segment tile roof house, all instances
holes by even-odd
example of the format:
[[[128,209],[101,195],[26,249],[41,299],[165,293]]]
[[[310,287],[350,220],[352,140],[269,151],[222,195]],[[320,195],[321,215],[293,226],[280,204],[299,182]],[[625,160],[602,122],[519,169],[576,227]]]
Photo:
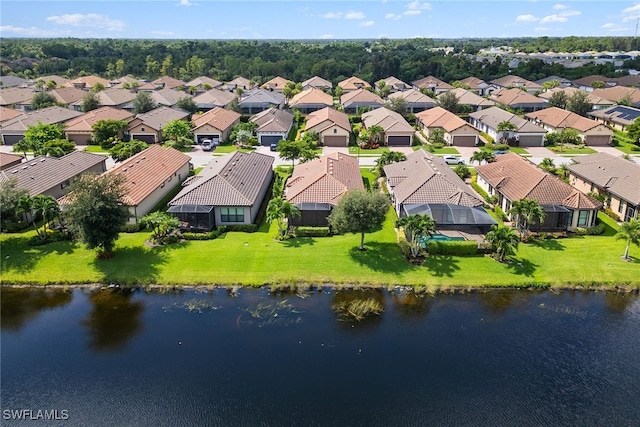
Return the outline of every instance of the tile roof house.
[[[376,94],[364,89],[359,89],[343,94],[340,98],[340,103],[347,114],[356,114],[360,108],[366,108],[373,109],[381,107],[384,105],[384,100]]]
[[[455,230],[468,232],[478,229],[482,233],[486,233],[496,222],[483,208],[484,202],[480,196],[463,182],[455,172],[439,157],[420,149],[409,154],[405,161],[390,164],[384,167],[387,184],[394,208],[400,218],[415,214],[427,214],[436,220],[438,230]]]
[[[152,91],[164,89],[174,89],[186,86],[185,85],[185,82],[174,78],[169,76],[164,76],[138,87],[138,91]]]
[[[17,188],[28,190],[30,196],[41,195],[51,196],[57,199],[68,193],[71,183],[82,174],[100,174],[106,171],[106,156],[82,151],[75,151],[59,158],[53,157],[40,156],[20,164],[14,168],[10,168],[0,172],[0,181],[16,178]]]
[[[356,91],[360,89],[364,89],[371,88],[371,85],[363,79],[353,76],[339,82],[338,85],[342,89],[343,93],[346,93]]]
[[[489,135],[496,141],[503,139],[508,140],[512,138],[516,138],[518,146],[544,146],[544,139],[547,131],[543,128],[522,118],[517,115],[497,107],[492,107],[469,114],[468,119],[471,124]],[[503,122],[508,122],[514,124],[516,129],[512,131],[498,131],[499,124]]]
[[[308,114],[324,108],[333,106],[333,97],[329,94],[318,88],[308,88],[293,96],[289,102],[289,107],[298,110],[304,114]]]
[[[175,107],[180,100],[186,98],[192,98],[192,95],[183,91],[179,91],[174,89],[165,88],[157,91],[152,91],[150,94],[156,106],[160,106]],[[131,105],[132,110],[134,105]]]
[[[31,89],[20,88],[18,87],[10,87],[12,88],[0,89],[0,106],[24,111],[29,109],[30,111],[31,101],[36,92]]]
[[[595,192],[605,195],[607,206],[623,220],[627,221],[633,218],[640,218],[640,165],[628,160],[605,153],[595,153],[589,155],[576,157],[574,164],[567,165],[567,169],[570,171],[569,180],[572,186],[584,193]]]
[[[223,156],[213,158],[198,175],[191,177],[184,182],[182,190],[169,202],[169,208],[167,212],[179,218],[183,223],[182,229],[198,231],[211,230],[221,225],[250,224],[254,222],[272,181],[273,177],[273,157],[255,152],[247,153],[236,152]]]
[[[574,129],[579,132],[580,137],[584,144],[591,146],[604,146],[611,145],[613,138],[613,131],[603,124],[579,115],[575,113],[556,107],[552,107],[530,113],[525,116],[527,119],[541,126],[550,132],[555,132],[560,133],[567,129]]]
[[[542,224],[533,224],[532,231],[574,231],[579,227],[591,227],[595,225],[598,210],[602,207],[601,203],[587,196],[563,181],[558,177],[539,168],[528,160],[514,153],[508,153],[496,157],[494,162],[481,165],[476,167],[478,185],[490,195],[498,195],[498,204],[506,213],[511,209],[512,202],[524,199],[536,200],[544,208],[546,215]]]
[[[282,93],[284,89],[288,83],[295,83],[290,80],[278,76],[262,84],[260,88],[267,90],[275,91]]]
[[[270,108],[251,117],[250,121],[259,124],[256,133],[260,145],[269,146],[282,140],[286,140],[289,133],[293,127],[294,115],[288,111],[274,108]]]
[[[251,90],[254,86],[249,79],[242,77],[237,77],[232,80],[228,82],[223,85],[223,89],[229,91],[234,92],[238,89],[245,91]]]
[[[478,111],[495,105],[495,102],[482,97],[478,95],[473,91],[461,88],[456,88],[447,92],[455,94],[458,99],[458,105],[463,106],[467,105],[471,107],[474,111]],[[437,98],[441,98],[442,94],[437,97]]]
[[[618,103],[626,99],[627,97],[630,102],[630,106],[640,108],[640,89],[633,88],[621,86],[617,86],[608,88],[600,89],[594,89],[592,92],[593,95],[602,97],[610,100],[616,103]]]
[[[61,107],[55,106],[45,108],[25,113],[10,120],[4,121],[0,127],[0,134],[2,139],[2,143],[6,145],[12,145],[21,140],[24,136],[24,132],[31,126],[39,123],[46,124],[61,124],[82,114],[81,112],[75,111]]]
[[[200,76],[190,81],[185,84],[186,88],[190,90],[195,87],[195,91],[194,96],[205,92],[211,89],[220,89],[223,87],[223,83],[215,79],[205,76]]]
[[[481,79],[471,76],[473,77],[468,77],[459,81],[461,85],[470,87],[467,89],[475,93],[480,96],[484,96],[489,95],[493,89],[488,83]]]
[[[207,111],[217,107],[225,108],[237,97],[234,93],[214,88],[195,96],[193,99],[199,111]]]
[[[1,76],[0,77],[0,84],[3,88],[16,87],[20,86],[26,83],[28,81],[25,79],[17,76],[7,75],[3,75]]]
[[[383,107],[362,114],[361,118],[365,128],[368,129],[374,126],[380,126],[384,132],[384,145],[391,146],[411,146],[415,130],[404,118],[401,114]]]
[[[636,108],[619,105],[616,105],[605,109],[598,110],[587,113],[587,115],[595,120],[620,130],[624,131],[626,127],[633,123],[640,115],[640,109]]]
[[[124,76],[117,79],[110,81],[111,88],[117,88],[121,89],[125,88],[129,89],[130,88],[137,88],[147,83],[148,82],[129,76]]]
[[[408,112],[415,113],[429,109],[434,107],[437,105],[435,100],[415,89],[412,88],[401,92],[397,92],[391,93],[388,97],[390,100],[396,98],[402,98],[407,102],[407,106]]]
[[[10,153],[0,152],[0,171],[5,170],[10,168],[14,168],[21,163],[24,157],[22,155],[14,154]]]
[[[435,129],[440,129],[444,131],[444,139],[448,145],[473,147],[478,145],[480,131],[456,115],[448,111],[441,107],[436,107],[416,114],[416,121],[429,138]]]
[[[234,125],[240,123],[241,114],[234,111],[217,107],[203,114],[192,116],[193,130],[195,142],[198,143],[203,139],[211,139],[216,145],[227,140]]]
[[[393,76],[391,76],[381,80],[385,85],[386,87],[390,88],[390,93],[401,92],[407,90],[412,89],[412,86],[408,84]],[[380,82],[376,82],[375,85],[376,90],[380,90],[379,83]]]
[[[98,92],[97,95],[99,102],[99,106],[108,106],[118,108],[124,108],[126,107],[132,109],[132,103],[136,96],[136,93],[128,89],[111,88],[106,90]],[[78,111],[82,110],[81,104],[82,100],[73,103],[73,107]]]
[[[594,90],[594,87],[592,86],[593,82],[603,82],[605,85],[605,87],[613,87],[617,85],[616,79],[606,77],[601,75],[590,75],[572,81],[572,85],[576,88],[581,90],[585,90],[590,92]]]
[[[191,113],[184,110],[162,106],[143,114],[139,114],[129,123],[128,130],[131,138],[151,144],[157,143],[163,140],[162,130],[167,124],[173,120],[187,120]]]
[[[587,101],[592,104],[592,109],[597,110],[601,109],[608,108],[615,104],[614,102],[608,99],[595,95],[591,92],[588,92]],[[577,92],[581,90],[573,87],[557,87],[559,88],[554,88],[539,94],[538,97],[548,102],[555,93],[560,92],[564,92],[568,98],[575,94]]]
[[[126,192],[124,201],[129,209],[129,223],[138,223],[141,218],[152,210],[155,206],[184,180],[188,177],[191,167],[190,163],[191,157],[173,148],[165,148],[159,145],[153,145],[129,158],[106,173],[120,175],[126,178],[124,185]]]
[[[0,127],[2,126],[1,123],[15,118],[19,116],[23,116],[25,114],[23,111],[5,107],[1,106],[0,107]]]
[[[73,104],[77,102],[81,102],[83,98],[87,93],[86,91],[72,87],[61,87],[47,91],[51,94],[56,98],[56,102],[61,106],[68,108],[74,109]]]
[[[529,93],[517,88],[510,89],[500,89],[492,93],[488,98],[498,104],[502,104],[514,110],[521,110],[524,112],[531,112],[548,107],[547,103],[543,100]]]
[[[453,86],[435,77],[432,76],[428,76],[412,82],[413,87],[418,90],[423,89],[431,90],[433,92],[437,95],[450,90],[453,89]]]
[[[285,199],[298,207],[301,213],[300,217],[291,218],[291,225],[318,226],[328,226],[327,218],[334,206],[336,206],[347,191],[352,190],[365,190],[359,167],[357,158],[336,152],[326,155],[314,160],[296,165],[292,175],[287,181],[285,187]]]
[[[65,87],[73,87],[84,90],[89,90],[97,84],[101,85],[105,88],[110,88],[110,83],[108,80],[95,75],[85,76],[79,77],[64,84]]]
[[[286,101],[285,97],[282,93],[256,88],[243,93],[240,97],[240,105],[243,114],[254,114],[273,107],[278,108],[283,108]]]
[[[65,122],[64,133],[67,139],[74,142],[79,145],[88,145],[93,138],[93,125],[101,120],[117,120],[129,123],[134,118],[134,114],[128,111],[111,107],[102,107],[88,112]]]
[[[494,86],[500,89],[521,88],[525,88],[527,93],[533,94],[539,92],[543,89],[541,85],[518,76],[512,75],[508,75],[501,78],[495,79],[490,81],[489,83]]]
[[[63,87],[67,85],[70,81],[69,79],[56,75],[48,75],[46,76],[42,76],[35,79],[31,79],[27,80],[20,85],[21,88],[31,88],[36,85],[39,80],[43,80],[47,84],[53,82],[56,87]]]
[[[314,76],[306,80],[301,83],[304,91],[308,89],[313,88],[319,89],[325,91],[331,91],[334,85],[329,81],[318,76]]]
[[[556,81],[559,83],[559,88],[564,88],[569,87],[572,85],[572,81],[565,78],[553,75],[554,76],[549,76],[535,81],[535,83],[541,86],[542,87],[545,83],[549,82]]]
[[[321,109],[309,114],[306,119],[306,123],[305,132],[315,132],[319,134],[320,142],[323,146],[338,147],[347,147],[350,139],[352,128],[347,114],[328,107]]]

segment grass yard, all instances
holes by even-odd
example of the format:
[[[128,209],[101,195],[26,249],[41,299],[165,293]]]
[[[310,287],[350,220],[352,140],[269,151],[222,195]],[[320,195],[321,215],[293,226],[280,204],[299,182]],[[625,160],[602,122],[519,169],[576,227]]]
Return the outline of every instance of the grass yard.
[[[322,238],[298,238],[281,242],[275,241],[275,223],[269,228],[264,224],[257,233],[228,233],[213,241],[189,241],[165,247],[148,248],[144,243],[150,233],[120,234],[113,259],[97,261],[95,253],[74,242],[58,242],[36,247],[27,246],[26,242],[35,232],[0,235],[2,278],[3,283],[64,283],[68,284],[105,283],[181,285],[237,285],[292,284],[303,283],[316,284],[325,283],[394,286],[399,285],[423,286],[432,289],[454,287],[551,285],[556,286],[575,286],[603,283],[612,285],[627,284],[640,288],[640,248],[633,246],[630,253],[636,260],[631,264],[620,259],[626,243],[609,236],[591,236],[546,240],[542,242],[521,245],[513,264],[501,264],[486,256],[461,257],[430,256],[422,266],[412,266],[402,257],[396,244],[395,215],[390,212],[383,230],[365,236],[366,252],[360,252],[357,248],[360,236],[352,234]]]
[[[360,167],[360,172],[362,176],[365,187],[366,188],[371,188],[371,187],[376,180],[377,180],[378,176],[375,172],[373,172],[371,167]]]
[[[626,133],[618,130],[614,130],[614,140],[616,143],[615,148],[621,151],[626,154],[636,155],[640,155],[640,147],[639,147],[632,143],[631,139],[627,135]]]
[[[108,154],[108,151],[103,149],[100,145],[88,145],[87,147],[86,145],[85,151],[93,153],[104,154]]]
[[[564,155],[587,154],[592,154],[598,152],[591,148],[586,146],[581,148],[575,147],[566,147],[552,146],[548,148],[552,151],[560,155]]]
[[[237,146],[233,145],[218,145],[213,152],[213,154],[224,154],[231,153],[237,151],[244,152],[246,153],[255,151],[256,149],[255,147],[245,148],[238,148]]]
[[[357,156],[358,154],[361,156],[378,156],[385,152],[390,152],[389,148],[385,147],[381,147],[374,149],[358,149],[358,147],[353,146],[349,146],[349,154],[352,155]]]

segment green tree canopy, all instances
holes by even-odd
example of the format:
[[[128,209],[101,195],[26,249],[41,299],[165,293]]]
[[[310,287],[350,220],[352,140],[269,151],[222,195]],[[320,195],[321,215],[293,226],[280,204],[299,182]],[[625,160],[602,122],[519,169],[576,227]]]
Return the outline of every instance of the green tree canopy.
[[[295,163],[295,160],[301,159],[308,160],[312,159],[316,157],[314,144],[310,141],[305,139],[296,141],[281,140],[278,144],[277,150],[281,158],[283,159],[292,161],[292,167]]]
[[[112,120],[99,120],[92,126],[93,132],[93,141],[105,149],[110,149],[114,143],[121,135],[128,125],[126,121]]]
[[[109,151],[110,156],[112,157],[115,162],[121,162],[142,151],[148,147],[148,144],[142,141],[136,140],[134,139],[129,141],[120,141],[113,146]]]
[[[85,94],[82,99],[81,104],[82,111],[86,113],[87,112],[97,109],[100,105],[100,101],[98,95],[94,92],[90,91]]]
[[[57,105],[57,101],[54,95],[49,92],[38,92],[33,96],[31,105],[34,111],[35,110]]]
[[[486,235],[486,240],[491,244],[499,262],[503,262],[505,258],[515,254],[518,248],[520,239],[516,232],[510,227],[501,224],[493,225],[491,230]]]
[[[626,240],[626,248],[624,254],[622,258],[627,261],[631,261],[633,259],[629,257],[629,251],[631,244],[634,244],[640,246],[640,220],[636,219],[630,219],[630,220],[621,224],[619,229],[615,236],[618,239],[622,240]]]
[[[150,93],[143,91],[139,91],[133,101],[133,110],[134,114],[139,114],[148,112],[154,109],[156,105]]]
[[[9,179],[0,181],[0,229],[4,232],[21,221],[20,212],[20,201],[22,197],[28,196],[28,190],[24,189],[19,189],[17,186],[17,181],[15,177],[10,177]]]
[[[349,190],[342,198],[338,204],[332,211],[328,218],[330,226],[338,233],[361,233],[359,249],[365,250],[364,243],[365,233],[370,233],[382,229],[389,206],[389,201],[385,195],[379,192],[372,192],[361,190]]]
[[[568,95],[563,91],[555,91],[551,96],[548,101],[548,105],[551,107],[557,107],[562,109],[566,109],[567,104],[568,100]]]
[[[189,112],[193,114],[197,112],[198,108],[195,102],[192,97],[184,97],[179,100],[176,105],[177,107]]]
[[[592,110],[592,104],[589,100],[589,92],[582,90],[580,90],[573,93],[568,99],[566,109],[582,116],[586,116],[587,113]]]
[[[172,215],[159,211],[150,213],[141,218],[141,223],[146,227],[151,228],[152,232],[152,239],[155,243],[164,244],[168,236],[180,227],[180,220]]]
[[[276,222],[278,229],[278,236],[281,240],[286,235],[287,229],[286,230],[287,220],[293,217],[300,217],[301,214],[299,208],[295,205],[289,202],[282,197],[278,196],[271,199],[267,206],[266,215],[266,219],[268,223]]]
[[[412,257],[415,258],[419,255],[421,249],[426,242],[426,239],[436,233],[436,221],[428,215],[409,215],[409,216],[398,219],[397,226],[402,227],[409,242]]]
[[[39,123],[36,125],[32,125],[28,127],[24,134],[23,141],[25,146],[28,150],[33,152],[35,157],[36,156],[44,154],[44,147],[47,142],[51,141],[64,139],[64,134],[62,128],[55,124],[47,124]]]
[[[61,157],[74,151],[75,151],[75,143],[66,139],[58,139],[56,140],[52,140],[45,143],[42,149],[42,154],[53,157]]]
[[[174,141],[178,144],[174,144],[174,146],[182,147],[190,145],[193,143],[192,123],[183,120],[175,119],[167,123],[162,130],[163,137],[165,141]]]
[[[458,109],[459,100],[457,96],[453,92],[447,91],[437,96],[437,103],[440,107],[453,113],[456,113]]]
[[[381,176],[385,176],[384,170],[384,166],[394,163],[403,161],[407,159],[406,154],[396,151],[388,151],[382,153],[380,157],[376,161],[376,169],[377,173]]]

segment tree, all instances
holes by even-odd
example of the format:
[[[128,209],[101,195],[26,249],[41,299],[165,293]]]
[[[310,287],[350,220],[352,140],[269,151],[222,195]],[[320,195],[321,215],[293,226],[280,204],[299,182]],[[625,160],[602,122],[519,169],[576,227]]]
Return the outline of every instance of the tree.
[[[64,215],[73,231],[86,245],[88,249],[97,249],[99,258],[110,258],[114,247],[122,227],[126,224],[129,217],[129,213],[125,203],[126,190],[124,186],[125,177],[118,174],[105,174],[100,176],[88,175],[82,175],[79,180],[74,183],[68,196],[71,201],[64,211]]]
[[[466,165],[462,164],[457,164],[453,169],[456,174],[462,179],[468,178],[471,174],[468,167]]]
[[[629,93],[626,93],[623,97],[616,101],[617,106],[618,105],[631,107],[633,104],[633,102]]]
[[[488,163],[495,161],[495,155],[491,152],[483,150],[479,150],[474,152],[470,159],[471,162],[477,161],[479,165],[480,164],[484,161]]]
[[[33,96],[31,105],[34,111],[36,110],[56,105],[57,101],[54,95],[48,92],[38,92]]]
[[[41,195],[37,195],[33,197],[33,207],[35,214],[41,216],[43,219],[43,233],[39,236],[43,239],[47,239],[47,226],[51,220],[53,220],[60,212],[59,206],[54,197],[50,196]]]
[[[394,163],[406,160],[407,158],[405,154],[400,152],[394,151],[390,151],[386,152],[383,152],[380,157],[376,161],[376,169],[377,173],[381,176],[385,176],[384,170],[384,166]]]
[[[416,258],[420,252],[421,247],[425,244],[427,238],[431,237],[436,232],[436,221],[428,215],[409,215],[398,220],[397,225],[399,227],[403,227],[406,236],[409,242],[412,257]]]
[[[536,219],[540,224],[546,215],[544,210],[537,200],[529,199],[520,199],[512,202],[512,205],[508,212],[511,215],[515,217],[514,220],[519,231],[525,238],[529,231],[530,224]]]
[[[583,90],[578,90],[571,95],[568,99],[566,109],[582,116],[586,116],[587,113],[592,110],[592,103],[589,102],[589,93]]]
[[[285,160],[292,160],[292,165],[293,167],[296,159],[304,159],[309,160],[316,157],[315,151],[315,147],[312,142],[302,139],[304,140],[294,141],[281,140],[278,144],[277,150],[281,158]]]
[[[543,158],[540,164],[539,163],[540,168],[547,171],[551,173],[555,173],[556,169],[553,159],[549,158]]]
[[[104,85],[102,83],[98,82],[96,82],[91,88],[91,92],[97,93],[98,92],[103,91],[106,89]]]
[[[90,91],[83,96],[81,104],[82,111],[86,113],[87,112],[97,109],[100,105],[100,100],[98,96],[95,92]]]
[[[515,254],[519,245],[519,237],[512,228],[501,224],[493,225],[491,230],[486,235],[486,240],[491,244],[499,262],[503,262],[505,258]]]
[[[193,135],[191,123],[183,120],[175,119],[167,123],[162,130],[163,137],[166,142],[173,141],[175,142],[171,145],[177,148],[181,148],[186,146],[190,146],[193,142]]]
[[[6,231],[7,229],[21,221],[20,215],[20,202],[21,198],[28,195],[28,189],[17,189],[17,181],[15,177],[11,177],[8,179],[0,181],[0,227],[2,231]]]
[[[75,143],[71,141],[64,139],[59,139],[55,140],[52,140],[45,143],[41,151],[41,154],[53,157],[61,157],[74,151],[75,151]]]
[[[618,239],[622,240],[626,240],[626,246],[624,255],[621,257],[626,261],[630,261],[633,259],[629,257],[629,250],[632,243],[636,245],[640,246],[640,220],[636,219],[630,219],[630,220],[621,224],[619,229],[615,236]]]
[[[374,125],[367,128],[367,132],[369,137],[369,143],[374,144],[382,145],[384,133],[384,128],[378,125]]]
[[[626,130],[628,137],[632,140],[634,144],[640,146],[640,118],[636,118],[631,124],[627,126],[625,130]]]
[[[110,149],[121,134],[128,125],[126,121],[110,120],[99,120],[92,126],[94,142],[100,145],[104,149]]]
[[[548,81],[543,83],[542,86],[544,92],[557,87],[560,86],[560,82],[558,80],[554,79],[555,80]]]
[[[133,110],[134,114],[138,114],[145,113],[154,109],[156,105],[152,97],[147,91],[142,91],[137,93],[137,94],[133,101]]]
[[[509,121],[501,121],[498,125],[496,129],[498,134],[500,135],[500,141],[505,140],[509,138],[509,136],[506,136],[505,137],[505,133],[509,135],[509,133],[518,130],[517,126],[513,123]]]
[[[568,100],[568,96],[565,91],[564,91],[558,90],[560,91],[555,91],[549,99],[547,104],[551,107],[557,107],[562,109],[566,109],[567,104]]]
[[[243,146],[250,145],[251,138],[253,137],[253,133],[249,130],[245,129],[239,129],[235,134],[235,138],[234,142],[235,144]]]
[[[278,229],[278,236],[281,240],[285,236],[287,231],[286,226],[286,222],[289,218],[296,217],[300,217],[301,214],[299,208],[295,205],[287,201],[283,197],[279,196],[270,200],[267,206],[266,213],[266,219],[268,223],[276,222]]]
[[[377,92],[380,97],[385,98],[391,93],[391,87],[387,85],[385,81],[383,80],[379,80],[376,84],[377,88],[378,88]]]
[[[197,112],[198,108],[195,102],[192,97],[184,97],[179,100],[176,105],[177,107],[189,112],[193,114]]]
[[[440,107],[453,113],[456,113],[458,109],[458,105],[459,101],[458,97],[453,92],[447,91],[437,96],[437,103]]]
[[[389,208],[389,202],[386,196],[379,192],[370,192],[362,190],[349,190],[343,197],[338,204],[332,211],[328,218],[330,226],[338,233],[361,233],[359,250],[365,251],[364,242],[365,233],[369,233],[380,230],[385,220],[386,214]]]
[[[446,141],[444,137],[444,130],[440,128],[437,128],[430,130],[429,134],[428,141],[431,144],[446,144]]]
[[[229,110],[234,111],[239,113],[241,112],[241,108],[240,101],[238,97],[235,97],[225,108]]]
[[[578,145],[582,143],[579,132],[575,129],[569,128],[563,130],[559,137],[559,142],[564,145],[570,144],[573,145]]]
[[[130,141],[120,141],[113,146],[109,151],[110,156],[112,157],[115,162],[121,162],[142,151],[148,147],[148,144],[142,141],[136,140],[134,139]]]
[[[385,107],[390,110],[398,113],[405,116],[409,109],[407,100],[401,97],[390,97],[386,103],[385,102]]]
[[[287,99],[291,99],[294,96],[302,91],[302,85],[298,83],[297,85],[296,83],[291,81],[286,83],[285,88],[283,88],[283,94]]]
[[[154,243],[164,244],[168,236],[175,231],[179,229],[180,225],[180,220],[172,215],[159,211],[150,213],[141,218],[141,223],[146,227],[150,227],[152,231],[152,239]]]
[[[29,126],[25,132],[23,137],[24,145],[19,147],[21,150],[25,148],[34,153],[34,156],[42,155],[45,144],[50,141],[64,139],[64,134],[61,128],[55,124],[44,124],[39,122],[38,124]]]
[[[606,86],[604,81],[597,80],[592,82],[591,83],[591,87],[595,89],[602,89]]]

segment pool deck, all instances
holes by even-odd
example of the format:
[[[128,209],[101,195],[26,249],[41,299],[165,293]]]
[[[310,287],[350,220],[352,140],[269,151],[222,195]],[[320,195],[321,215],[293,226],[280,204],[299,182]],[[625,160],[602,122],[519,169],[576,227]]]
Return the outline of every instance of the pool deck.
[[[468,233],[460,231],[452,230],[437,230],[438,234],[441,234],[448,237],[455,238],[463,238],[466,240],[478,241],[476,242],[481,243],[485,241],[483,234],[476,234]]]

